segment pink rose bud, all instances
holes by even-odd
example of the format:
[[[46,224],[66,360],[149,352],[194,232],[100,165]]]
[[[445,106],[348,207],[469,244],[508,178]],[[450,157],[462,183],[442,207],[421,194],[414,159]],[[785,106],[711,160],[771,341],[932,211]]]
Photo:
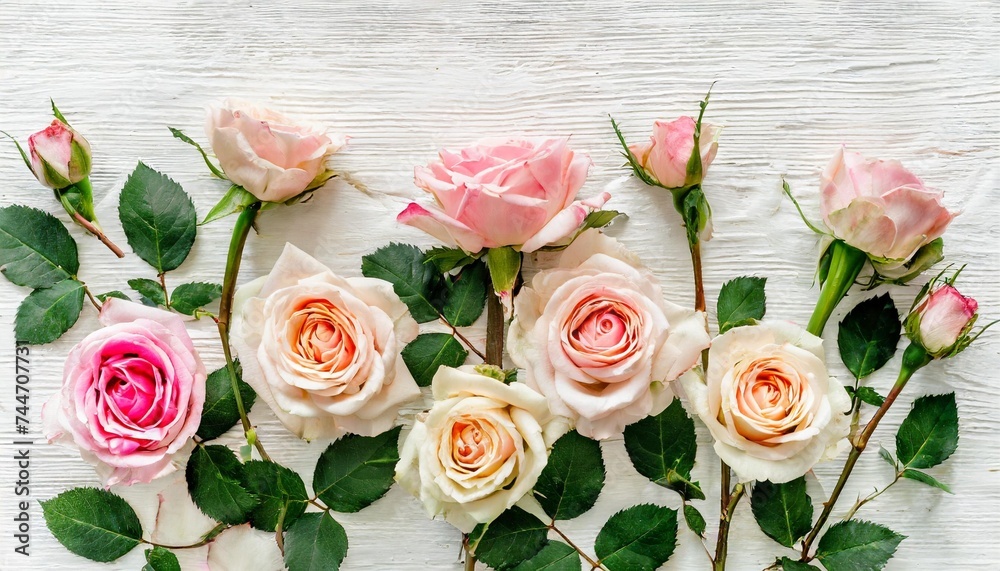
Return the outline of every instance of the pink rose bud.
[[[687,166],[693,151],[696,122],[692,117],[684,116],[670,122],[658,121],[654,123],[653,133],[649,143],[632,145],[628,149],[636,158],[642,168],[658,181],[661,186],[668,188],[679,188],[693,184],[699,184],[701,180],[687,181]],[[718,147],[717,139],[721,128],[703,123],[700,141],[702,172],[706,173],[716,155]]]
[[[37,179],[45,186],[55,189],[61,189],[74,185],[87,177],[91,169],[91,147],[87,140],[79,133],[57,118],[45,129],[30,136],[28,142],[31,168]]]
[[[967,346],[968,334],[977,318],[978,303],[974,298],[963,296],[953,285],[945,284],[934,289],[920,301],[906,320],[906,331],[911,340],[920,345],[932,356],[938,358],[950,356],[959,352]]]

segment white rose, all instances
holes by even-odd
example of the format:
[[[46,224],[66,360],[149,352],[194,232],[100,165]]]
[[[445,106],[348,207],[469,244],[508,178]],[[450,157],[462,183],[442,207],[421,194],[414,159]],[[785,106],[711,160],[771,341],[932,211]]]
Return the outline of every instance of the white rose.
[[[734,328],[714,340],[709,355],[709,364],[705,382],[692,376],[682,379],[682,386],[695,410],[716,440],[714,448],[719,457],[734,469],[741,481],[766,480],[777,483],[787,482],[805,474],[820,460],[833,459],[849,432],[851,401],[842,385],[827,374],[822,340],[791,323],[774,321]]]
[[[419,389],[399,356],[400,349],[417,335],[418,327],[388,282],[367,278],[342,278],[291,244],[287,244],[270,274],[241,287],[235,294],[232,341],[243,367],[243,376],[288,429],[304,439],[336,438],[346,431],[370,437],[393,427],[399,406],[419,396]]]
[[[457,369],[441,366],[432,380],[432,392],[436,402],[429,412],[419,415],[412,430],[404,440],[396,470],[396,479],[402,487],[419,499],[430,516],[444,515],[445,519],[463,532],[470,532],[476,524],[489,522],[516,503],[532,489],[546,463],[551,445],[569,429],[566,421],[550,413],[545,398],[521,383],[507,384],[479,373],[471,365]]]
[[[625,426],[662,410],[673,398],[668,384],[697,365],[702,350],[710,345],[703,314],[666,301],[654,277],[636,258],[613,239],[593,229],[582,234],[564,251],[557,268],[535,274],[530,287],[523,288],[515,300],[515,317],[509,329],[508,349],[514,363],[526,371],[525,382],[547,397],[554,412],[575,419],[577,432],[594,439],[605,439],[621,433]]]

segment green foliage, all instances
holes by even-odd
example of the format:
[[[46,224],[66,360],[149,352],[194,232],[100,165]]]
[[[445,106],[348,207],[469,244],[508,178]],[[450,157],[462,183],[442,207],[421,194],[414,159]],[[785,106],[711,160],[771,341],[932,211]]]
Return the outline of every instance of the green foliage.
[[[942,395],[924,396],[916,399],[909,413],[899,427],[896,437],[896,455],[900,462],[907,468],[925,469],[938,465],[947,459],[957,448],[959,436],[958,415],[954,392]]]
[[[243,485],[244,467],[229,448],[219,445],[196,447],[189,460],[186,470],[186,478],[189,492],[193,501],[203,513],[221,522],[236,525],[247,521],[251,511],[258,503],[257,498]]]
[[[284,554],[284,561],[288,571],[334,571],[338,570],[348,551],[348,537],[343,527],[327,512],[303,514],[295,523],[288,527],[285,533]]]
[[[820,540],[817,548],[816,557],[828,571],[880,571],[895,552],[898,545],[905,537],[884,526],[867,521],[855,520],[848,520],[837,523],[830,527]]]
[[[783,546],[793,547],[797,540],[809,532],[812,526],[813,507],[810,498],[807,494],[805,477],[803,476],[785,483],[775,484],[768,481],[759,481],[754,485],[751,497],[751,506],[754,517],[763,532]]]
[[[472,325],[481,315],[484,309],[489,286],[489,275],[485,264],[475,263],[465,267],[455,280],[444,302],[442,313],[446,320],[455,327],[464,327]]]
[[[595,543],[595,551],[602,565],[610,571],[654,571],[666,562],[672,554],[676,545],[677,523],[677,511],[672,509],[650,504],[641,504],[621,511],[611,516],[598,534]]]
[[[706,526],[706,521],[700,512],[692,505],[686,503],[683,507],[683,512],[686,524],[690,530],[699,536],[704,537]]]
[[[211,162],[206,153],[200,145],[181,131],[172,127],[168,127],[172,135],[176,138],[194,147],[198,150],[212,174],[218,178],[223,179],[227,178],[223,172]]]
[[[429,386],[435,374],[440,366],[458,367],[464,363],[468,355],[468,351],[452,335],[445,333],[426,333],[420,335],[405,347],[401,352],[401,356],[407,368],[419,386]]]
[[[624,431],[625,446],[633,465],[639,473],[659,485],[672,489],[686,499],[706,499],[697,481],[691,481],[691,471],[694,465],[697,447],[693,420],[685,412],[679,399],[674,399],[670,405],[660,414],[646,418],[626,427]]]
[[[186,259],[193,245],[197,230],[197,220],[194,206],[190,198],[180,185],[162,174],[140,162],[127,180],[121,193],[119,205],[119,217],[129,243],[137,255],[161,273],[175,269]]]
[[[399,459],[398,442],[401,427],[396,427],[373,437],[366,437],[350,434],[333,443],[320,455],[314,471],[313,488],[326,506],[340,512],[357,512],[379,499],[388,491],[394,480],[395,466]]]
[[[938,488],[950,494],[954,494],[948,485],[925,473],[917,470],[907,468],[902,471],[901,476],[908,479],[923,483],[930,486]]]
[[[83,307],[85,295],[84,284],[74,279],[66,279],[46,289],[37,289],[30,293],[19,305],[15,318],[15,337],[18,342],[30,344],[45,344],[56,340],[75,324],[78,319]]]
[[[436,320],[439,316],[438,310],[432,300],[434,290],[441,277],[436,275],[432,264],[424,264],[425,256],[416,246],[396,243],[392,243],[362,257],[362,272],[364,276],[382,279],[391,283],[395,292],[408,307],[414,319],[419,323]]]
[[[0,209],[0,265],[3,275],[14,284],[32,288],[48,288],[75,276],[79,270],[79,264],[77,246],[67,229],[56,217],[40,210],[20,205],[11,205]]]
[[[146,278],[135,278],[127,281],[129,287],[141,295],[141,300],[145,305],[156,306],[166,306],[166,295],[160,283],[156,281]]]
[[[425,253],[424,263],[432,263],[440,273],[447,273],[454,269],[470,264],[479,259],[480,254],[470,255],[459,248],[439,247],[434,247]]]
[[[750,324],[764,317],[766,309],[766,297],[765,290],[766,278],[743,276],[726,282],[721,288],[717,304],[717,319],[720,334],[725,332],[734,327]]]
[[[778,562],[781,571],[819,571],[819,568],[807,563],[786,557],[782,557]]]
[[[118,290],[114,290],[100,294],[97,294],[96,297],[102,303],[106,301],[110,298],[115,298],[124,300],[131,301],[129,297],[124,293]]]
[[[588,229],[595,228],[603,228],[611,224],[617,218],[624,213],[613,210],[596,210],[587,215],[578,231],[579,234]]]
[[[866,386],[860,386],[856,389],[848,386],[844,388],[852,399],[857,398],[863,402],[877,407],[882,405],[886,399],[874,389]]]
[[[233,214],[241,212],[259,200],[254,195],[239,185],[232,185],[215,206],[209,211],[200,224],[204,225]]]
[[[175,311],[188,315],[194,315],[196,310],[200,309],[210,304],[221,297],[222,293],[222,286],[218,284],[201,282],[194,282],[179,285],[171,292],[170,305]]]
[[[104,562],[114,561],[129,552],[142,541],[142,527],[135,512],[124,499],[108,491],[94,488],[75,488],[66,491],[51,499],[41,503],[46,524],[57,540],[73,553],[95,561]]]
[[[594,506],[604,485],[606,473],[599,442],[586,438],[574,430],[564,435],[554,444],[547,463],[534,488],[534,495],[546,513],[555,520],[568,520],[583,514]]]
[[[487,263],[494,292],[505,292],[512,291],[520,271],[522,260],[521,253],[508,246],[494,248],[490,248],[487,255]]]
[[[256,496],[259,502],[250,515],[251,524],[256,528],[266,531],[275,531],[281,513],[284,508],[283,528],[287,529],[299,519],[305,511],[309,497],[301,477],[295,472],[274,462],[261,460],[252,460],[243,464],[243,486]]]
[[[646,184],[650,186],[661,186],[655,178],[643,168],[636,157],[631,151],[621,131],[619,126],[615,120],[611,117],[611,122],[622,149],[622,155],[627,159],[627,164],[632,170],[636,177],[643,181]]]
[[[196,435],[205,442],[219,437],[240,421],[240,416],[227,367],[223,366],[209,374],[206,380],[206,395],[202,413],[201,422]],[[241,379],[242,368],[236,360],[237,383],[245,410],[249,412],[255,402],[256,394],[252,388]]]
[[[887,293],[861,302],[848,313],[840,324],[837,341],[841,357],[845,365],[857,379],[864,378],[884,366],[894,356],[901,333],[902,324],[892,299]],[[858,397],[864,399],[859,391]],[[872,404],[869,400],[863,401]]]
[[[147,563],[142,567],[141,571],[182,571],[176,555],[161,546],[156,546],[151,549],[145,550],[144,555]]]
[[[581,571],[582,567],[580,557],[572,547],[560,541],[548,541],[545,545],[537,554],[513,568],[513,571]]]
[[[469,536],[477,538],[474,548],[474,552],[478,559],[498,571],[505,571],[513,568],[530,559],[540,552],[546,544],[547,526],[534,516],[514,505],[499,516],[490,524],[477,526]]]

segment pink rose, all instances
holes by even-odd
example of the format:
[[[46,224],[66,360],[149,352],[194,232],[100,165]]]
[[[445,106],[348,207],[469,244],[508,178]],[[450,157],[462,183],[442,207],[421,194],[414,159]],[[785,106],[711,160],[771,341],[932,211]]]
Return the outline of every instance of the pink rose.
[[[900,272],[906,273],[904,266],[921,247],[940,237],[957,213],[948,211],[942,203],[943,192],[927,189],[922,182],[897,161],[866,160],[862,155],[840,148],[822,174],[821,215],[835,237],[868,254],[880,274],[890,277],[900,277]]]
[[[44,406],[42,415],[48,441],[71,441],[79,448],[84,458],[95,464],[106,485],[144,483],[175,470],[177,457],[189,453],[188,443],[200,424],[205,395],[206,371],[179,316],[165,311],[109,297],[101,310],[100,321],[104,327],[90,334],[70,351],[65,363],[63,386]]]
[[[554,413],[574,419],[579,433],[595,439],[605,439],[621,433],[625,426],[662,410],[673,397],[667,384],[697,365],[701,350],[710,346],[703,313],[692,311],[665,300],[659,285],[648,270],[642,268],[637,259],[614,240],[595,230],[588,230],[564,251],[557,268],[535,274],[530,287],[523,288],[514,301],[516,316],[510,326],[508,348],[512,361],[526,371],[526,383],[546,396]]]
[[[326,158],[347,144],[344,136],[329,137],[322,128],[293,121],[280,113],[264,108],[232,100],[226,100],[209,108],[205,130],[225,175],[234,183],[240,185],[260,200],[272,202],[283,202],[311,189],[321,186],[333,174],[325,166]]]
[[[415,184],[434,195],[437,203],[427,208],[412,202],[397,218],[400,222],[420,229],[450,245],[456,245],[468,253],[476,253],[485,248],[516,246],[523,252],[530,252],[570,237],[580,226],[589,213],[601,207],[611,197],[608,193],[583,201],[573,201],[585,180],[591,161],[586,155],[569,150],[566,138],[512,140],[500,143],[485,143],[453,153],[445,150],[440,151],[440,160],[415,169]]]
[[[30,136],[28,142],[31,169],[38,181],[49,188],[62,189],[71,186],[87,178],[91,169],[91,148],[88,141],[79,133],[57,118],[45,129]]]
[[[906,330],[912,340],[922,346],[927,353],[934,357],[944,357],[953,354],[955,348],[963,348],[961,342],[967,335],[977,318],[978,303],[974,298],[964,296],[950,284],[944,284],[934,289],[919,302],[906,321]]]
[[[629,149],[641,166],[665,188],[681,188],[687,185],[687,166],[693,151],[696,121],[687,115],[670,122],[658,121],[654,123],[653,134],[648,143],[631,145]],[[700,146],[703,173],[706,173],[716,155],[718,147],[717,139],[721,129],[715,126],[702,123]]]

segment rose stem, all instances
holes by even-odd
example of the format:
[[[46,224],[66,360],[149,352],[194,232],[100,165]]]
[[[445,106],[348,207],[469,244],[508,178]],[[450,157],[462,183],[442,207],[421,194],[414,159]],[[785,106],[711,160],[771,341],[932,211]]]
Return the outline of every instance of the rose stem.
[[[170,306],[170,297],[167,288],[165,280],[165,272],[158,273],[158,276],[160,285],[164,295],[165,305],[169,310]]]
[[[863,267],[867,257],[865,253],[851,246],[840,240],[835,240],[830,247],[830,264],[826,280],[822,285],[820,295],[807,327],[807,331],[812,334],[821,337],[824,328],[833,311],[849,290]]]
[[[119,258],[124,258],[124,252],[107,237],[99,227],[77,211],[75,207],[71,204],[63,191],[69,188],[55,191],[56,196],[60,201],[67,213],[71,215],[77,223],[83,227],[90,233],[96,237]],[[88,178],[85,179],[68,188],[78,187],[87,197],[92,195],[91,185]],[[92,197],[87,201],[92,205],[86,208],[90,217],[96,218],[93,213],[92,202]]]
[[[835,506],[858,459],[867,446],[869,440],[879,423],[901,392],[913,374],[932,360],[924,349],[915,343],[911,343],[904,352],[898,378],[882,405],[878,409],[862,431],[852,439],[852,448],[838,481],[815,524],[802,544],[802,551],[801,561],[810,561],[809,551]]]
[[[439,314],[439,319],[451,329],[453,335],[466,345],[466,347],[486,363],[486,356],[466,337],[452,324],[442,315]]]
[[[84,290],[87,297],[94,307],[100,312],[102,308],[102,306],[96,299],[89,288],[84,284]]]
[[[604,569],[599,562],[590,557],[583,551],[563,532],[555,525],[555,521],[553,518],[548,527],[555,532],[571,547],[591,565],[592,569]]]
[[[198,548],[206,545],[215,540],[218,535],[232,527],[231,525],[223,523],[219,523],[211,530],[198,542],[187,545],[166,545],[144,540],[142,542],[155,547],[173,550]]]
[[[723,494],[729,496],[729,500],[722,513],[722,517],[720,520],[719,539],[715,556],[713,568],[716,571],[721,571],[725,569],[727,559],[728,547],[728,537],[730,526],[737,504],[743,496],[745,492],[745,488],[743,483],[738,483],[731,494]],[[729,467],[723,463],[724,473],[729,473]],[[728,481],[723,489],[728,491]]]
[[[74,211],[73,216],[76,222],[82,226],[90,233],[96,237],[119,258],[124,258],[124,252],[115,244],[99,229],[89,221],[88,221],[79,213]]]
[[[241,420],[243,430],[248,442],[256,447],[262,459],[271,460],[249,422],[239,388],[238,379],[231,351],[229,329],[232,311],[232,304],[243,251],[247,238],[261,206],[261,202],[255,202],[247,207],[240,213],[234,226],[228,253],[217,325],[228,372],[230,377],[234,398]]]

